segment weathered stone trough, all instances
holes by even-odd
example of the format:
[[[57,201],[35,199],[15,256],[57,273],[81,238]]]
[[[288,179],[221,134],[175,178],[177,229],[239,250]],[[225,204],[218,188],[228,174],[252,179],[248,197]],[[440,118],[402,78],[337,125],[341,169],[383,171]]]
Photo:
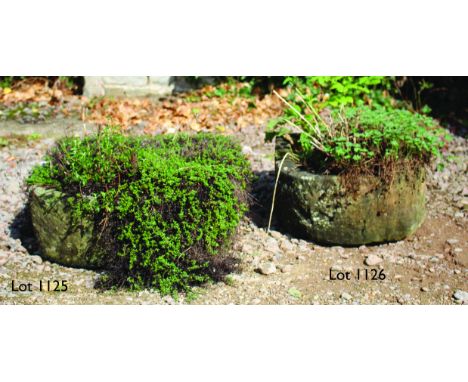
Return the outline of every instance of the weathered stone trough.
[[[306,238],[319,243],[352,246],[401,240],[413,233],[421,226],[425,217],[425,172],[423,168],[412,174],[398,174],[391,184],[386,186],[378,185],[378,178],[364,176],[357,180],[356,190],[352,192],[348,191],[343,187],[341,177],[337,175],[325,175],[305,171],[288,155],[284,161],[279,179],[275,204],[275,212],[282,227],[295,236]],[[290,149],[289,143],[284,138],[276,138],[276,171],[278,171],[281,160]]]
[[[72,219],[72,215],[67,203],[66,196],[59,191],[35,186],[30,191],[30,208],[33,227],[41,249],[43,257],[63,265],[67,266],[87,268],[99,268],[103,266],[103,257],[94,245],[93,236],[94,225],[92,221],[84,219],[78,224],[73,224]]]

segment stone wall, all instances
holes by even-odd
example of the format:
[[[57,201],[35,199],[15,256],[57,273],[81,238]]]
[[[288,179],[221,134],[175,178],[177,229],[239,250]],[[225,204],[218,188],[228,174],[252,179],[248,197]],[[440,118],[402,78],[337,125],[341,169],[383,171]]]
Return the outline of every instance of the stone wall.
[[[190,82],[189,77],[183,77],[169,76],[165,77],[159,76],[86,76],[84,85],[83,94],[88,97],[101,96],[116,96],[139,97],[144,97],[148,96],[155,97],[162,97],[177,92],[188,90],[193,88],[194,84]],[[210,83],[214,81],[214,77],[199,77],[198,83]]]
[[[131,97],[146,96],[164,96],[172,93],[174,89],[174,84],[171,83],[171,77],[132,76],[96,76],[92,77],[85,77],[85,81],[83,93],[86,97],[101,96],[127,96]]]

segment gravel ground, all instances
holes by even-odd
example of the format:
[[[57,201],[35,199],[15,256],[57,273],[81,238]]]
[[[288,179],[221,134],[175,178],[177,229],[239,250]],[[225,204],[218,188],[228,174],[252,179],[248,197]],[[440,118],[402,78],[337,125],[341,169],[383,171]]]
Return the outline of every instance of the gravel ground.
[[[40,163],[46,150],[54,143],[54,139],[64,134],[82,133],[82,124],[75,120],[54,120],[45,124],[23,125],[12,122],[0,122],[0,136],[39,134],[47,139],[36,136],[32,139],[10,139],[11,144],[0,148],[0,304],[171,304],[180,303],[205,304],[468,304],[468,244],[466,239],[468,222],[468,176],[467,171],[468,145],[465,139],[455,136],[441,162],[444,166],[443,170],[429,173],[428,216],[423,226],[411,237],[403,241],[388,244],[355,248],[325,247],[285,235],[274,229],[268,235],[266,228],[274,181],[273,144],[263,144],[262,128],[252,126],[237,134],[258,178],[252,189],[255,204],[250,214],[242,221],[233,251],[241,258],[240,271],[229,276],[226,281],[195,288],[193,296],[181,295],[177,302],[172,297],[162,297],[156,292],[100,291],[94,288],[95,281],[99,275],[93,271],[65,267],[42,260],[29,225],[25,208],[27,197],[24,180],[34,165]],[[68,289],[62,292],[38,291],[41,279],[45,290],[48,280],[53,290],[54,281],[66,281]],[[336,279],[345,276],[348,271],[352,280]],[[383,280],[371,280],[375,273]],[[355,280],[359,269],[361,280]],[[27,289],[12,291],[12,281],[16,289]]]

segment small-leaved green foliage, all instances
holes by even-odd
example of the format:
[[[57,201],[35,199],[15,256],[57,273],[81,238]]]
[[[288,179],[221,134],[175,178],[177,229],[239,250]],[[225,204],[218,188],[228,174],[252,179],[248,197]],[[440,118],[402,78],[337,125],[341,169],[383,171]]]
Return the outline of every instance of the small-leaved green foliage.
[[[290,86],[290,92],[283,102],[288,105],[283,116],[269,122],[266,138],[270,141],[273,137],[286,135],[292,131],[301,133],[294,148],[305,163],[311,167],[341,171],[351,168],[360,168],[364,172],[380,173],[379,169],[391,163],[409,161],[413,163],[428,163],[434,156],[438,156],[443,143],[443,132],[434,120],[429,117],[409,111],[389,95],[393,86],[394,79],[390,77],[376,76],[359,77],[345,76],[317,76],[313,77],[286,77],[285,84]]]
[[[373,105],[391,106],[396,102],[393,98],[389,96],[389,92],[392,88],[394,78],[382,76],[311,76],[307,77],[285,77],[284,84],[300,91],[306,101],[313,103],[318,110],[322,109],[326,107],[337,107],[345,105],[357,106],[366,104]],[[294,102],[297,101],[297,92],[293,91],[289,95],[288,99]]]
[[[290,126],[295,127],[296,132],[300,132],[297,144],[299,154],[305,162],[318,161],[323,162],[318,167],[322,166],[326,162],[328,167],[340,170],[358,166],[365,170],[375,170],[389,163],[408,160],[414,163],[427,163],[434,157],[438,156],[444,143],[443,138],[444,132],[432,118],[403,109],[397,109],[366,105],[343,107],[339,109],[332,109],[327,113],[319,114],[312,104],[304,104],[295,103],[290,106],[297,111],[270,122],[267,138],[288,134],[291,130]]]
[[[85,215],[95,219],[95,230],[109,259],[111,278],[118,283],[124,283],[137,290],[145,287],[156,288],[163,294],[175,294],[180,290],[189,290],[191,285],[222,277],[231,272],[235,260],[227,254],[226,247],[247,208],[246,188],[251,177],[250,167],[239,146],[228,137],[209,134],[188,135],[184,134],[149,137],[127,137],[109,128],[92,137],[64,139],[51,151],[44,164],[35,168],[28,180],[29,184],[52,187],[66,193],[77,222]]]

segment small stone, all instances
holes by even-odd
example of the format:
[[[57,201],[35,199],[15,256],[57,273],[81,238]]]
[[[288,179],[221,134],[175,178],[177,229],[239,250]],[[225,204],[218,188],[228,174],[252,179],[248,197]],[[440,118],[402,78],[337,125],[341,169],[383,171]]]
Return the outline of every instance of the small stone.
[[[36,255],[32,255],[31,257],[30,255],[30,259],[35,263],[38,264],[42,264],[43,261],[41,257]]]
[[[446,240],[447,244],[448,244],[452,246],[458,243],[458,240],[456,239],[448,239]]]
[[[2,266],[6,264],[8,262],[9,256],[8,254],[4,252],[0,252],[0,266]]]
[[[270,231],[270,236],[278,240],[282,238],[283,236],[280,232],[276,231]]]
[[[341,294],[341,298],[347,301],[351,300],[352,298],[352,296],[348,293],[344,292]]]
[[[290,265],[283,265],[279,267],[282,273],[287,273],[291,272],[292,268],[292,266]]]
[[[364,253],[368,253],[369,251],[368,247],[364,246],[366,245],[362,245],[358,248],[359,252]]]
[[[461,248],[456,247],[458,248],[454,248],[453,251],[455,254],[459,254],[463,252],[463,249]]]
[[[338,252],[338,254],[343,254],[345,251],[343,247],[339,246],[334,246],[330,248],[332,249],[330,250]]]
[[[251,147],[246,145],[243,145],[242,148],[242,153],[247,156],[249,156],[253,155],[253,151]]]
[[[459,218],[463,218],[464,217],[464,213],[462,212],[457,212],[454,214],[454,218],[459,219]]]
[[[403,276],[399,274],[396,274],[394,277],[395,280],[399,280],[402,279]]]
[[[422,287],[421,290],[423,292],[429,292],[429,288],[427,287]]]
[[[458,301],[465,302],[463,303],[468,303],[468,292],[460,290],[458,290],[453,294],[453,298]]]
[[[369,266],[374,266],[380,264],[383,260],[379,256],[371,254],[372,255],[367,256],[364,263]]]
[[[276,262],[280,262],[283,257],[283,255],[279,252],[270,257],[270,260]]]
[[[294,246],[290,241],[286,240],[285,240],[281,242],[280,247],[283,251],[288,252],[292,252],[294,250]]]
[[[464,198],[466,199],[464,199],[457,204],[457,205],[461,210],[468,211],[468,199]]]
[[[244,243],[241,249],[242,253],[246,254],[250,254],[253,253],[254,249],[252,245],[248,243]]]
[[[19,183],[13,180],[12,180],[4,187],[5,191],[5,194],[9,195],[18,193],[20,192],[20,188]]]
[[[269,252],[276,253],[281,251],[278,244],[277,240],[272,237],[269,237],[266,242],[265,245],[265,250]]]
[[[266,263],[262,263],[257,269],[258,272],[264,275],[268,275],[272,274],[276,272],[276,266],[272,262],[268,262]]]

